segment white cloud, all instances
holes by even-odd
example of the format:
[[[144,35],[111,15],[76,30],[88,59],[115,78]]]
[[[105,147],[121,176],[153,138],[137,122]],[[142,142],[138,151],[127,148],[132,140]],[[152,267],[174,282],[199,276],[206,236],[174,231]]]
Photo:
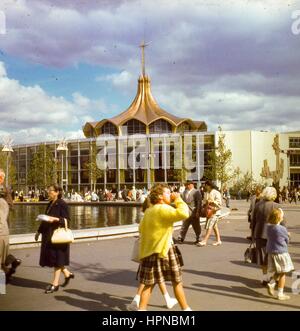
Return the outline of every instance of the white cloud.
[[[96,81],[100,82],[104,81],[109,82],[115,87],[117,88],[121,88],[125,89],[133,85],[133,84],[135,80],[131,72],[125,71],[121,71],[123,72],[108,75],[96,77]]]
[[[62,136],[71,137],[83,137],[81,128],[85,121],[92,121],[96,118],[107,115],[109,108],[103,100],[92,100],[84,96],[77,92],[73,92],[73,102],[68,101],[62,97],[56,97],[50,96],[39,86],[23,86],[16,80],[11,79],[7,76],[4,63],[0,61],[0,136],[6,136],[9,132],[16,142],[42,141],[54,138],[59,140]]]
[[[259,1],[230,0],[226,1],[189,0],[119,1],[100,0],[90,1],[50,1],[6,0],[0,3],[0,9],[5,11],[7,18],[7,34],[1,37],[1,49],[7,54],[47,66],[60,67],[71,66],[81,62],[108,68],[117,73],[95,78],[100,82],[106,82],[114,88],[128,93],[133,100],[140,68],[140,51],[137,46],[144,37],[152,43],[146,48],[146,70],[151,76],[154,97],[166,110],[179,116],[185,115],[197,119],[206,121],[211,130],[222,124],[229,129],[299,128],[300,67],[300,37],[291,33],[291,14],[298,2],[290,1],[285,2],[269,0]],[[0,114],[0,121],[4,119],[11,128],[26,128],[35,125],[48,125],[49,129],[64,124],[68,131],[78,128],[87,120],[113,116],[112,107],[101,100],[91,100],[78,92],[74,92],[72,101],[50,96],[38,86],[24,87],[17,82],[7,78],[4,66],[0,64],[0,104],[4,107]]]
[[[219,125],[228,130],[236,130],[249,129],[283,131],[299,130],[300,124],[300,97],[292,96],[266,96],[262,94],[257,94],[238,91],[234,92],[205,92],[200,96],[188,96],[181,91],[174,91],[168,94],[162,91],[156,94],[158,102],[167,110],[176,116],[191,118],[195,120],[205,120],[210,131],[216,130]]]

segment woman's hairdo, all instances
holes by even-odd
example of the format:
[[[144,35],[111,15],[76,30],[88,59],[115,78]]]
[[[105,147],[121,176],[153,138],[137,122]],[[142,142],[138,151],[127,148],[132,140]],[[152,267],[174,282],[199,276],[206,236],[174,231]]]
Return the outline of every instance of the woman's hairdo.
[[[270,186],[265,188],[264,189],[262,193],[262,198],[269,201],[273,201],[275,200],[277,196],[277,192],[275,188]]]
[[[169,189],[168,185],[164,184],[158,184],[153,187],[150,192],[149,197],[151,204],[155,204],[159,202],[161,198],[159,197],[164,193],[164,189]]]
[[[283,217],[283,210],[280,208],[276,208],[275,210],[274,208],[270,215],[268,219],[268,223],[272,224],[276,224],[280,223]]]
[[[58,199],[61,199],[63,195],[63,191],[62,187],[57,184],[53,184],[49,186],[49,188],[53,188],[54,191],[59,193],[58,195]]]

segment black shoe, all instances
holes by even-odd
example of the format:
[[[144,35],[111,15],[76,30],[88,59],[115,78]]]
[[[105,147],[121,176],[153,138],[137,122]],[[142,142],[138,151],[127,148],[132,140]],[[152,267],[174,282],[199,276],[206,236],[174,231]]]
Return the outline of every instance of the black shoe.
[[[16,270],[16,268],[23,262],[19,259],[17,259],[13,261],[12,264],[11,263],[13,269]]]
[[[5,275],[6,277],[6,284],[9,283],[10,279],[11,281],[11,277],[15,272],[15,268],[13,268],[11,267]]]
[[[270,283],[267,281],[262,281],[261,284],[263,287],[268,287],[266,286]]]
[[[59,287],[59,285],[57,286],[50,284],[46,286],[45,292],[46,294],[56,292],[54,291],[58,291]]]
[[[184,240],[185,239],[183,239],[179,237],[178,237],[176,241],[177,244],[183,244]]]
[[[200,242],[200,241],[201,240],[196,240],[196,241],[192,243],[196,245]]]
[[[6,284],[8,284],[9,283],[11,279],[11,275],[13,274],[10,273],[10,269],[5,275]]]
[[[65,287],[68,285],[68,284],[70,280],[70,279],[74,279],[75,277],[76,276],[72,273],[70,273],[69,277],[65,277],[65,279],[64,283],[60,286]]]

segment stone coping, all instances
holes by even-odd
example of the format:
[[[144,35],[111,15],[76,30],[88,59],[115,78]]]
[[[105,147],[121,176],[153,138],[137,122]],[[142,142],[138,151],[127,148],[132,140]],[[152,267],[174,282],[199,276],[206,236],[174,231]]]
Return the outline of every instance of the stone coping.
[[[72,230],[75,239],[74,243],[77,243],[87,241],[101,240],[118,238],[129,237],[138,235],[138,228],[139,224],[135,223],[135,224],[107,227],[86,229]],[[15,249],[33,247],[40,247],[40,239],[37,243],[34,239],[34,233],[29,233],[27,234],[23,234],[11,235],[9,240],[11,249]],[[226,217],[230,214],[230,210],[227,208],[222,208],[222,218]],[[182,222],[180,221],[175,223],[174,224],[174,229],[180,229]],[[200,218],[200,224],[205,224],[206,220],[205,218]]]
[[[98,206],[102,205],[125,206],[142,206],[141,202],[132,201],[127,202],[123,201],[100,201],[96,202],[84,201],[71,201],[65,200],[68,205],[81,206]],[[21,205],[46,205],[50,202],[48,201],[42,201],[36,202],[30,201],[27,201],[23,202],[14,202],[14,205],[18,206]]]

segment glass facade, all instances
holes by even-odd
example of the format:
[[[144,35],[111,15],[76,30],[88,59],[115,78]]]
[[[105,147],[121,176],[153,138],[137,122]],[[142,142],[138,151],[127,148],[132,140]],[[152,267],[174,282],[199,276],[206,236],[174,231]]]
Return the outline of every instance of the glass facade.
[[[289,148],[300,148],[300,137],[290,137],[289,140]]]
[[[300,152],[298,153],[294,153],[290,155],[290,166],[293,167],[300,167]]]
[[[122,125],[122,135],[126,135],[141,134],[146,134],[146,125],[143,123],[135,119],[131,119]]]
[[[177,127],[176,132],[181,133],[188,132],[192,131],[191,125],[189,123],[185,122],[182,123]]]
[[[104,134],[115,135],[113,136],[118,135],[118,130],[116,126],[109,122],[106,122],[101,128],[101,134]]]
[[[171,133],[172,131],[172,125],[167,121],[163,119],[159,119],[149,125],[149,132],[152,133]]]
[[[56,162],[57,180],[68,191],[74,190],[80,192],[84,192],[88,190],[104,188],[120,187],[127,184],[134,185],[138,188],[148,187],[157,182],[180,183],[190,178],[196,181],[202,180],[203,170],[207,165],[208,154],[214,146],[214,134],[193,132],[189,138],[178,134],[153,134],[137,136],[116,136],[108,143],[106,136],[101,136],[96,139],[91,138],[67,141],[68,151],[57,151],[59,142],[51,142],[43,143],[52,151],[53,157]],[[12,189],[28,191],[30,187],[27,178],[33,156],[40,144],[18,145],[13,146],[14,151],[12,155],[16,169],[17,183]],[[94,184],[91,165],[93,161],[102,170],[98,175]],[[129,128],[136,125],[143,131],[143,126],[136,122],[127,123]],[[96,145],[96,152],[94,156],[93,149]]]
[[[296,171],[291,170],[290,179],[290,185],[293,187],[299,187],[300,185],[300,171],[296,172]]]

